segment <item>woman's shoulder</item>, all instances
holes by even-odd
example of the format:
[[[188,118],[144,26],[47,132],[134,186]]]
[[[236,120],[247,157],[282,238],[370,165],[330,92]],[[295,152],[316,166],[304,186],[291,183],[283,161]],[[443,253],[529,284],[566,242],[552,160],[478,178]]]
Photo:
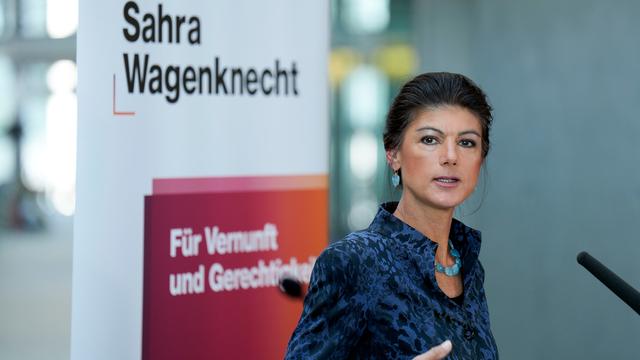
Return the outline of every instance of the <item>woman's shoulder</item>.
[[[350,233],[343,238],[332,242],[324,251],[325,252],[337,253],[352,256],[361,257],[373,254],[380,249],[384,242],[384,238],[378,233],[366,229]]]
[[[336,270],[340,269],[351,272],[351,271],[360,273],[364,270],[375,268],[380,257],[380,252],[385,251],[384,240],[379,234],[366,230],[361,230],[347,235],[342,239],[334,241],[328,245],[316,260],[316,264],[319,263],[330,266]]]

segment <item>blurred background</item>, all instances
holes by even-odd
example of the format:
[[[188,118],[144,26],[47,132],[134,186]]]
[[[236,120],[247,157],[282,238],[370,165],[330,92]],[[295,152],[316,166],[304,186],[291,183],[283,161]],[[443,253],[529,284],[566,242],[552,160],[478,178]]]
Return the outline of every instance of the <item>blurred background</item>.
[[[640,3],[633,1],[535,0],[332,0],[331,4],[330,105],[331,142],[330,173],[331,241],[370,224],[380,202],[399,198],[390,185],[381,138],[386,109],[401,85],[415,74],[428,71],[460,72],[474,79],[487,93],[495,109],[491,151],[477,193],[455,213],[458,218],[483,232],[482,260],[486,271],[486,287],[494,333],[503,359],[565,358],[570,359],[637,359],[635,343],[640,335],[640,318],[575,262],[577,252],[587,250],[636,287],[640,289],[640,236],[634,226],[640,222],[640,149],[635,142],[640,134],[640,98]],[[75,179],[75,146],[77,115],[75,45],[78,0],[0,0],[0,359],[67,359],[69,355],[71,280],[71,251]]]

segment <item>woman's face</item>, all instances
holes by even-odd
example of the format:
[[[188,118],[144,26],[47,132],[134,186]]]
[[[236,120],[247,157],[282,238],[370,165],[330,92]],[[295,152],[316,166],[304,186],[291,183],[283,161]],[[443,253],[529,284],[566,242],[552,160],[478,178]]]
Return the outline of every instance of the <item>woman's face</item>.
[[[479,119],[467,109],[457,106],[442,106],[433,109],[421,111],[406,129],[399,149],[392,157],[392,166],[394,170],[400,169],[403,185],[403,197],[408,196],[420,204],[439,209],[450,209],[462,203],[474,190],[483,161],[482,152],[482,131]]]

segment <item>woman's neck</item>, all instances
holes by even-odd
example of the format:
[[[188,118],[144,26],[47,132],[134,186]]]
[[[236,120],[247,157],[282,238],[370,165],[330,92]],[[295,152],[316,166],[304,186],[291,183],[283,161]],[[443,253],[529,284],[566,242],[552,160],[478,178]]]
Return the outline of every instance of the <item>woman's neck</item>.
[[[411,226],[431,240],[438,244],[439,249],[445,250],[444,254],[448,253],[448,243],[453,214],[454,209],[436,209],[420,203],[407,197],[403,196],[400,200],[396,209],[393,214],[402,221]]]

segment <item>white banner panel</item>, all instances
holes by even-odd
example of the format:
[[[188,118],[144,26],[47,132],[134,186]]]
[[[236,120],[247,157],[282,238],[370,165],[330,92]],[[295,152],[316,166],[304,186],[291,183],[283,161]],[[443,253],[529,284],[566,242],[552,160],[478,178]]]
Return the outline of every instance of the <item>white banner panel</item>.
[[[140,359],[142,355],[143,267],[145,228],[145,196],[153,194],[152,183],[174,184],[161,179],[177,179],[181,185],[195,183],[179,179],[214,179],[230,176],[240,191],[249,179],[267,179],[269,189],[288,189],[290,182],[321,183],[325,191],[328,166],[328,100],[327,67],[329,23],[328,2],[284,0],[257,1],[241,0],[192,1],[117,1],[91,2],[81,0],[77,52],[79,79],[78,90],[79,110],[78,131],[77,198],[74,238],[71,359]]]

